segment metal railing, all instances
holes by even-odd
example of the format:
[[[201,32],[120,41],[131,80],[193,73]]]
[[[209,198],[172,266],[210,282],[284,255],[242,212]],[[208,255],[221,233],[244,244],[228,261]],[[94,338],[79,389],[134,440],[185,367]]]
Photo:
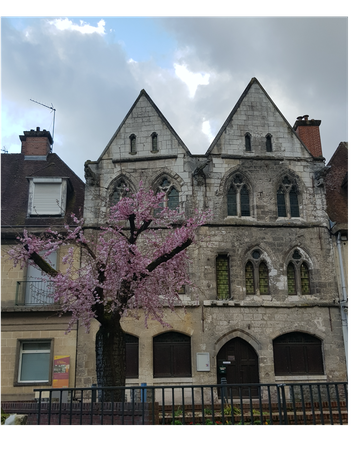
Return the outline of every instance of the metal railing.
[[[49,280],[39,280],[35,281],[32,280],[28,281],[17,281],[16,288],[15,306],[32,305],[45,305],[54,304],[53,294],[54,292],[54,283]]]
[[[139,386],[104,388],[95,387],[87,388],[35,389],[37,397],[35,405],[36,424],[41,425],[49,424],[90,425],[100,424],[119,425],[197,425],[342,425],[347,424],[348,416],[347,404],[348,394],[347,382],[268,384],[229,384],[174,386]]]

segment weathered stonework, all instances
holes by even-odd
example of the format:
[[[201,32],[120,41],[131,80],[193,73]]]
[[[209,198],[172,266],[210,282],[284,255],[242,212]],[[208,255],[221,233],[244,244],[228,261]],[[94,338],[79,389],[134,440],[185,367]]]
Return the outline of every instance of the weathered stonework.
[[[200,229],[199,233],[204,239],[198,249],[190,248],[192,279],[199,288],[198,297],[187,289],[183,300],[194,302],[193,306],[180,307],[174,314],[166,312],[166,319],[174,330],[191,337],[192,377],[158,378],[153,377],[153,338],[165,331],[158,323],[144,327],[144,319],[123,319],[123,327],[126,332],[139,338],[139,378],[127,380],[128,384],[213,384],[218,381],[217,356],[221,348],[232,339],[238,337],[250,344],[257,354],[260,383],[290,382],[299,379],[307,381],[346,380],[346,369],[331,237],[326,209],[324,184],[318,183],[316,176],[324,167],[324,159],[311,154],[256,79],[252,79],[205,155],[192,155],[143,89],[133,106],[97,161],[87,163],[92,178],[100,184],[86,184],[85,215],[87,223],[93,225],[101,223],[109,203],[109,195],[122,177],[131,190],[137,190],[140,181],[156,190],[162,178],[167,176],[179,193],[180,208],[190,214],[196,209],[210,208],[214,215],[212,222]],[[275,375],[273,340],[284,334],[297,331],[312,335],[321,341],[324,371],[318,375],[291,376]],[[94,340],[97,323],[87,337],[82,329],[78,333],[77,386],[89,385],[95,382],[94,354]],[[269,272],[269,290],[267,294],[246,294],[245,266],[255,248],[259,250]],[[239,174],[248,187],[250,216],[227,216],[227,194],[234,175]],[[300,262],[304,261],[309,269],[310,294],[288,295],[287,267],[295,251],[299,254]],[[278,217],[277,192],[285,175],[296,184],[299,216]],[[217,300],[216,257],[220,254],[226,254],[229,260],[230,296],[227,300]],[[210,356],[210,372],[197,371],[197,352],[208,352]],[[154,131],[158,136],[158,152],[151,150],[151,135]],[[130,137],[136,135],[136,152],[130,153]],[[246,150],[245,133],[250,135],[252,148]],[[270,138],[271,148],[266,146],[266,136]]]

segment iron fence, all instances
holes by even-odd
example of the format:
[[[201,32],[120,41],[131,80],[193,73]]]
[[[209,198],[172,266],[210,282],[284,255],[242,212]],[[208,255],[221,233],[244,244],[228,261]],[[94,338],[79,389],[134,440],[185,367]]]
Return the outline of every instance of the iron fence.
[[[324,383],[267,384],[228,384],[171,386],[131,386],[111,388],[84,388],[36,389],[36,402],[22,404],[22,408],[9,408],[10,403],[6,406],[8,411],[18,411],[29,414],[28,424],[48,425],[52,424],[67,425],[213,425],[345,425],[348,421],[348,382],[330,382]],[[117,402],[116,393],[123,397]]]

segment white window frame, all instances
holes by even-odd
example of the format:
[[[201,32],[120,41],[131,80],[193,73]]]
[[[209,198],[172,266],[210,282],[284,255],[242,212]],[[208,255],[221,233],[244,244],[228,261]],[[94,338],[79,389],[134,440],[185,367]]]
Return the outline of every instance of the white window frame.
[[[34,178],[29,178],[29,190],[28,209],[27,216],[54,216],[61,217],[65,215],[66,206],[67,198],[67,179],[58,177],[38,177]],[[54,208],[49,209],[47,210],[40,207],[36,206],[36,187],[42,184],[51,185],[55,186],[59,185],[59,194],[55,196],[55,200],[52,200]]]
[[[24,339],[18,341],[18,353],[17,357],[18,371],[17,369],[15,384],[20,385],[33,385],[33,383],[44,383],[49,384],[51,383],[52,369],[53,345],[53,339]],[[41,380],[34,379],[28,380],[21,380],[21,376],[23,361],[23,356],[27,354],[36,354],[36,353],[40,354],[44,353],[48,355],[48,375],[47,379]],[[39,349],[23,350],[23,345],[30,343],[34,344],[43,343],[48,345],[48,349]]]

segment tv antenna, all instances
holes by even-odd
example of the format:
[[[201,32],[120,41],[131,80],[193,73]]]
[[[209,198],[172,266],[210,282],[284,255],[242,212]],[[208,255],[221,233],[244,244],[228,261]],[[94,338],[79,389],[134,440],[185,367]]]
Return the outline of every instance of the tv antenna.
[[[53,143],[52,148],[53,150],[54,142],[54,137],[55,119],[55,114],[56,110],[53,106],[53,104],[50,105],[52,106],[49,106],[39,102],[32,99],[29,100],[31,101],[38,104],[43,106],[49,109],[54,113],[53,116],[53,124],[52,135]]]

